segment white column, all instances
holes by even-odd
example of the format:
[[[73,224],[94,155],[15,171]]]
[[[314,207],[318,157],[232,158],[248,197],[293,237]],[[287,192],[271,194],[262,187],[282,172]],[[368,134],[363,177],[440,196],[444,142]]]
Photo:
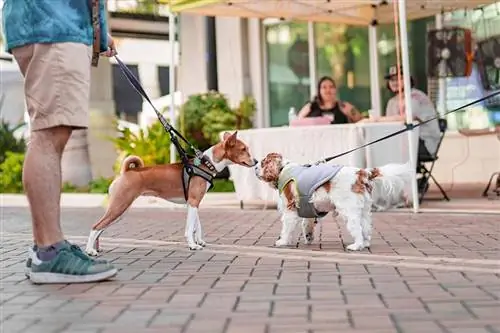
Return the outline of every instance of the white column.
[[[98,68],[92,68],[92,72],[90,102],[90,124],[88,132],[88,138],[90,158],[92,167],[92,174],[95,179],[101,176],[108,177],[114,175],[113,166],[118,156],[113,144],[107,137],[115,137],[117,133],[113,122],[116,118],[115,113],[115,106],[113,98],[113,81],[111,64],[108,59],[101,57]]]
[[[254,127],[259,128],[265,127],[265,118],[264,87],[263,73],[265,69],[263,63],[263,55],[262,51],[264,46],[262,38],[261,19],[251,18],[248,21],[248,47],[250,55],[249,58],[249,65],[251,80],[251,89],[252,95],[256,101],[256,106],[257,108],[254,121]]]
[[[308,21],[308,43],[309,63],[310,85],[310,93],[311,99],[317,94],[316,90],[317,78],[316,54],[315,39],[314,26],[314,22]]]
[[[438,102],[437,109],[441,117],[444,117],[444,113],[446,112],[446,79],[444,78],[439,78],[438,81]],[[435,20],[436,28],[438,29],[442,29],[443,27],[443,20],[444,18],[442,14],[437,14]],[[443,62],[439,65],[442,66],[442,65],[446,66],[444,62]]]
[[[248,70],[247,54],[246,49],[248,45],[245,20],[237,17],[216,17],[216,40],[218,85],[219,91],[227,97],[232,107],[236,107],[250,89]]]
[[[410,78],[410,68],[408,42],[406,7],[406,0],[399,0],[399,21],[401,37],[401,52],[403,72],[404,86],[406,88],[411,87]],[[414,213],[417,213],[419,208],[419,201],[416,176],[416,145],[414,145],[415,140],[414,135],[414,131],[408,131],[409,149],[409,157],[411,166],[413,171],[412,182],[412,187],[413,209]],[[412,106],[411,99],[411,89],[405,89],[404,90],[405,109],[406,117],[406,122],[409,124],[413,122]]]
[[[381,96],[379,76],[379,62],[377,44],[378,43],[377,36],[377,21],[373,20],[369,27],[369,50],[370,72],[370,84],[371,104],[371,108],[376,116],[381,116]]]
[[[175,114],[175,99],[174,97],[176,89],[175,83],[175,60],[176,56],[175,51],[175,37],[176,33],[175,24],[175,15],[170,11],[169,18],[169,35],[170,57],[171,61],[169,69],[169,96],[170,94],[169,118],[171,126],[177,129],[176,119]],[[175,145],[171,142],[170,149],[170,163],[176,163],[176,150]]]
[[[179,45],[180,51],[178,79],[179,89],[182,93],[183,99],[186,100],[189,95],[206,92],[207,88],[206,58],[205,23],[205,17],[197,15],[180,14],[180,22],[178,30],[180,42]]]

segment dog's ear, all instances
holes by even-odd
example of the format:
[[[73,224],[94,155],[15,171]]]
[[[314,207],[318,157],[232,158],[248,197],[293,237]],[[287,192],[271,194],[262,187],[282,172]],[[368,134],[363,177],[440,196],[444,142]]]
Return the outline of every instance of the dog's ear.
[[[236,144],[236,139],[237,141],[236,133],[238,132],[232,133],[234,134],[230,134],[227,132],[224,133],[225,145],[226,147],[231,148],[235,146]],[[226,135],[227,133],[227,137]]]
[[[223,135],[223,140],[226,141],[231,135],[231,133],[227,132],[226,131]]]
[[[278,180],[280,172],[281,166],[281,157],[269,156],[264,159],[264,164],[262,168],[262,179],[266,182],[275,182]]]

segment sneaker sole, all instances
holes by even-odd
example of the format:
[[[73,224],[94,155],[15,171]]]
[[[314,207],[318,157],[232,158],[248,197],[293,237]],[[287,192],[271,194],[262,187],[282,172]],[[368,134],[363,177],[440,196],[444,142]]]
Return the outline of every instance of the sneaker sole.
[[[115,268],[111,269],[111,270],[95,274],[85,275],[72,275],[56,273],[36,272],[29,272],[29,277],[32,283],[37,284],[62,284],[85,283],[98,282],[106,280],[111,278],[118,274],[118,270]]]

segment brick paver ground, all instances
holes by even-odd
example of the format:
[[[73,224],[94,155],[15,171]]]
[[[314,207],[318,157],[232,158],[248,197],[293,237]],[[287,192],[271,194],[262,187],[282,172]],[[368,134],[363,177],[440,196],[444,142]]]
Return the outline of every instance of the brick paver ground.
[[[359,254],[345,253],[344,248],[351,240],[342,223],[329,216],[316,230],[314,245],[277,249],[271,247],[279,232],[278,214],[273,211],[244,211],[220,209],[205,209],[200,212],[208,246],[204,251],[192,252],[187,250],[183,239],[185,211],[159,209],[133,209],[117,224],[104,233],[101,243],[105,250],[103,257],[114,262],[121,272],[113,281],[98,284],[35,286],[25,279],[23,271],[27,248],[30,244],[31,232],[27,208],[4,208],[2,212],[0,323],[1,333],[103,332],[265,333],[339,332],[346,333],[500,333],[500,239],[500,217],[491,215],[451,215],[384,213],[374,215],[375,234],[371,250]],[[102,213],[102,209],[63,209],[64,232],[79,244],[84,244],[90,226]]]

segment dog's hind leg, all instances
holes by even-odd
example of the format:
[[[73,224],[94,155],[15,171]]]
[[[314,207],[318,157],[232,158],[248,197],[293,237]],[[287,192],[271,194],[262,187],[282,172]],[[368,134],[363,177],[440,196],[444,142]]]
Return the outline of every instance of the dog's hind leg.
[[[116,192],[116,196],[110,192],[110,198],[108,207],[105,213],[98,222],[93,225],[89,234],[85,251],[88,255],[97,256],[99,252],[99,238],[106,228],[110,226],[110,225],[119,221],[124,213],[138,196],[135,192],[127,189],[122,190],[124,191]]]
[[[365,200],[365,204],[363,209],[363,213],[361,219],[361,225],[363,237],[363,245],[365,248],[369,248],[371,244],[372,232],[372,216],[371,209],[372,205],[371,198],[367,196],[367,200]]]

